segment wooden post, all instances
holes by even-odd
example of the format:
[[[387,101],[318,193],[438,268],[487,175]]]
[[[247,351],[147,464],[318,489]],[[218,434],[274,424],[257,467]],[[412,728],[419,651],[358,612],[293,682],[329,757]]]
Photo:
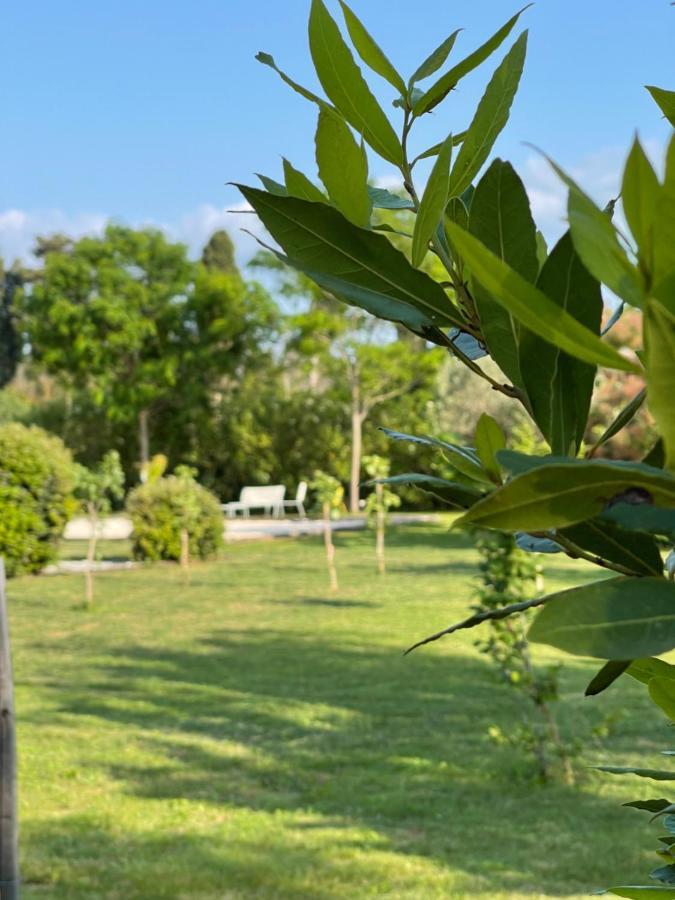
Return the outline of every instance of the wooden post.
[[[332,532],[330,514],[331,508],[329,502],[323,502],[323,510],[324,540],[326,552],[327,563],[329,574],[331,591],[338,591],[338,584],[337,573],[334,561],[335,554],[335,550],[332,538]]]
[[[182,528],[180,532],[180,565],[182,572],[184,585],[190,585],[190,566],[189,543],[189,533],[186,528]]]
[[[384,492],[383,485],[377,481],[375,486],[377,507],[376,510],[376,553],[377,569],[379,574],[385,574],[386,569],[385,554],[385,523]]]
[[[4,561],[0,556],[0,900],[19,900],[18,836],[17,799],[17,774],[12,672],[10,651]]]
[[[86,606],[93,606],[94,595],[93,578],[93,570],[95,563],[97,542],[98,540],[98,517],[94,503],[88,503],[87,510],[91,532],[88,545],[85,574],[86,586]]]

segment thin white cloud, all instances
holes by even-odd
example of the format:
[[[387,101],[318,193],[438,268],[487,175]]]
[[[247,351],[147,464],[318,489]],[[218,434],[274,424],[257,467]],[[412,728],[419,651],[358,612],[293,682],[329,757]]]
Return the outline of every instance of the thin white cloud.
[[[32,250],[37,236],[61,232],[73,237],[80,237],[87,234],[101,234],[108,218],[102,214],[90,213],[81,213],[71,216],[61,210],[53,209],[28,211],[17,209],[8,209],[0,212],[0,254],[7,265],[17,258],[27,263],[33,261]]]

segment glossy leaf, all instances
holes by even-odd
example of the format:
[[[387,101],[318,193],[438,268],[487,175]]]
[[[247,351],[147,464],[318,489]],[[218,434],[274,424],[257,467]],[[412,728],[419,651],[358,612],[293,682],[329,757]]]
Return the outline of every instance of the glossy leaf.
[[[368,191],[368,163],[365,149],[357,143],[349,127],[341,116],[326,110],[320,110],[315,142],[316,148],[316,158],[319,174],[331,200],[347,219],[356,225],[363,227],[369,227],[372,207]]]
[[[526,6],[517,13],[485,43],[446,73],[427,90],[414,106],[414,114],[418,116],[430,111],[443,100],[449,91],[453,89],[460,80],[486,60],[503,42],[511,32],[523,11],[529,7]]]
[[[666,90],[655,86],[646,86],[648,90],[668,121],[675,127],[675,91]]]
[[[434,145],[416,157],[413,162],[413,165],[421,160],[437,156],[444,145],[445,140]],[[467,135],[467,131],[464,131],[457,134],[453,135],[453,147],[460,145]]]
[[[621,804],[624,807],[647,811],[654,813],[658,813],[666,809],[671,805],[669,800],[663,799],[654,799],[656,800],[637,801]]]
[[[283,164],[286,193],[289,196],[298,198],[313,202],[319,202],[326,203],[327,199],[319,189],[301,172],[293,167],[289,161],[284,159]]]
[[[650,871],[650,878],[663,884],[674,885],[675,883],[675,865],[669,864]]]
[[[605,659],[628,659],[661,654],[675,647],[675,585],[664,579],[655,577],[637,578],[621,577],[580,586],[551,596],[536,617],[528,633],[528,640],[535,643],[543,643],[576,655]],[[675,781],[675,770],[667,776]]]
[[[455,245],[459,248],[465,262],[471,269],[474,276],[493,297],[524,325],[533,332],[576,358],[589,363],[632,372],[641,372],[635,364],[621,355],[535,287],[529,283],[512,268],[501,260],[472,235],[463,231],[453,223],[448,223],[446,227]]]
[[[595,769],[609,774],[622,775],[635,775],[639,777],[648,778],[659,781],[675,781],[675,771],[658,770],[646,768],[614,766],[594,766]]]
[[[485,346],[479,342],[476,338],[469,334],[458,329],[453,329],[449,336],[452,343],[464,356],[473,361],[486,357],[488,355]]]
[[[373,207],[383,209],[407,209],[409,210],[414,208],[413,203],[407,198],[398,196],[383,188],[368,186],[368,193]]]
[[[675,315],[675,132],[667,150],[664,181],[657,199],[654,230],[653,295]]]
[[[469,186],[484,164],[497,138],[508,120],[510,109],[518,87],[524,66],[527,44],[527,32],[524,32],[515,43],[493,75],[480,102],[452,168],[449,190],[450,196],[459,196]]]
[[[593,461],[570,461],[566,463],[555,463],[536,467],[512,479],[479,503],[455,524],[459,526],[469,525],[515,531],[538,531],[570,526],[594,517],[630,491],[645,491],[656,505],[675,506],[675,478],[640,464]],[[504,453],[499,454],[500,461],[504,458]]]
[[[476,451],[485,470],[497,484],[501,484],[501,473],[496,454],[506,446],[506,438],[500,426],[490,415],[483,413],[478,420],[475,436]]]
[[[270,193],[280,196],[287,196],[288,192],[285,186],[274,180],[266,176],[260,174],[256,174],[265,189]]]
[[[626,670],[630,664],[630,660],[610,660],[601,668],[588,685],[585,691],[585,696],[596,696],[612,685]],[[626,805],[636,805],[634,804],[623,804]],[[666,806],[669,804],[665,801]]]
[[[391,124],[369,88],[344,39],[322,0],[312,0],[309,24],[309,34],[310,50],[316,71],[323,88],[329,98],[344,117],[379,155],[395,165],[400,165],[403,160],[401,145]]]
[[[536,227],[532,218],[528,197],[524,185],[511,165],[497,158],[487,170],[477,185],[472,199],[468,230],[486,247],[528,281],[534,282],[538,273],[536,238]],[[491,355],[510,380],[517,386],[523,386],[519,358],[519,325],[506,308],[493,297],[474,276],[472,283],[472,291],[481,322],[481,329]]]
[[[629,900],[674,900],[675,896],[673,889],[659,886],[620,886],[613,887],[604,892]]]
[[[398,73],[385,54],[355,14],[344,1],[340,0],[343,13],[349,34],[354,46],[364,63],[387,81],[404,96],[407,90],[404,80]]]
[[[454,469],[472,479],[481,482],[490,483],[489,476],[484,470],[476,453],[473,449],[449,443],[440,439],[425,435],[415,436],[391,430],[387,428],[380,429],[390,438],[434,447],[442,451]]]
[[[365,288],[361,284],[313,270],[311,267],[281,253],[257,239],[264,248],[275,255],[281,262],[305,274],[324,290],[347,304],[358,307],[370,313],[378,318],[400,323],[414,333],[433,343],[447,347],[447,339],[444,333],[437,328],[429,317],[414,307],[379,292]]]
[[[288,197],[278,197],[250,187],[238,186],[242,193],[257,213],[265,227],[293,262],[326,276],[336,278],[361,290],[413,307],[436,326],[460,326],[459,317],[442,288],[425,273],[412,267],[403,254],[394,247],[386,237],[371,231],[355,227],[336,210],[328,206]],[[399,320],[396,312],[386,318]]]
[[[595,443],[590,452],[590,456],[601,446],[613,437],[628,424],[632,420],[644,403],[646,396],[646,390],[642,388],[624,408]]]
[[[518,547],[526,552],[553,554],[563,552],[562,547],[552,539],[533,536],[524,532],[516,532],[514,536]]]
[[[393,486],[412,486],[434,496],[455,509],[466,509],[475,503],[483,494],[473,488],[445,479],[418,473],[407,473],[377,480],[381,483]]]
[[[519,344],[520,369],[523,375],[534,418],[554,454],[575,456],[582,442],[588,418],[595,378],[596,368],[573,357],[526,329],[521,329]],[[575,250],[568,231],[560,240],[549,255],[537,279],[537,288],[551,300],[595,335],[599,335],[603,305],[600,284],[588,273]]]
[[[607,322],[603,327],[601,332],[603,336],[609,332],[620,319],[625,309],[625,302],[620,302],[616,307]]]
[[[655,658],[641,658],[639,659],[634,659],[627,670],[627,674],[646,685],[655,677],[664,678],[675,680],[675,667],[663,660]]]
[[[624,172],[622,187],[622,200],[625,217],[638,246],[640,260],[646,272],[650,273],[653,269],[653,233],[656,215],[656,209],[661,190],[658,178],[636,136],[630,152]]]
[[[442,220],[448,198],[449,170],[452,151],[452,136],[448,136],[443,147],[439,153],[432,170],[417,213],[413,235],[412,254],[413,265],[418,267],[422,263],[427,252],[429,241],[435,234],[439,224]]]
[[[664,536],[675,539],[675,504],[671,504],[674,508],[659,508],[643,502],[639,503],[628,503],[620,502],[601,512],[602,519],[613,522],[629,530]]]
[[[595,204],[567,174],[555,163],[549,159],[549,163],[569,188],[568,205],[568,219],[575,247],[585,266],[597,280],[606,285],[618,296],[633,306],[642,306],[644,299],[643,287],[638,271],[632,264],[620,243],[615,229],[609,216]]]
[[[464,29],[457,29],[436,48],[424,61],[418,68],[411,77],[409,82],[410,86],[431,76],[443,65],[453,48],[459,33]]]
[[[665,463],[667,468],[675,471],[675,417],[673,405],[675,401],[675,316],[655,300],[650,300],[647,306],[644,325],[647,362],[647,383],[649,407],[659,428],[665,447]]]
[[[598,518],[589,520],[569,527],[560,531],[561,536],[571,541],[581,549],[604,560],[620,565],[638,575],[655,575],[659,576],[663,574],[663,563],[658,546],[653,538],[645,534],[628,531],[613,523]]]
[[[322,107],[326,105],[326,101],[293,80],[282,70],[278,67],[273,57],[269,54],[260,51],[255,58],[260,63],[274,70],[286,84],[290,86],[293,90],[304,98]]]
[[[649,681],[648,690],[651,698],[654,703],[662,709],[671,720],[675,721],[675,680],[669,678],[656,676]]]

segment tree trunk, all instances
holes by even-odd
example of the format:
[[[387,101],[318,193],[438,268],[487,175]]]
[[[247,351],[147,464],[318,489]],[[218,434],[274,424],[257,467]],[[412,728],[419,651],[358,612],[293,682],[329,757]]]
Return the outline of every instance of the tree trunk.
[[[377,482],[375,487],[377,504],[376,513],[376,553],[377,569],[379,574],[385,574],[386,569],[385,554],[385,512],[383,498],[383,485]]]
[[[4,560],[0,557],[0,897],[4,900],[19,900],[18,840],[16,751],[13,694],[13,685],[6,600]]]
[[[360,386],[357,375],[352,385],[352,400],[351,417],[352,439],[350,485],[350,514],[358,514],[360,510],[360,493],[363,415],[361,410],[360,393]]]
[[[183,576],[183,581],[184,585],[190,585],[190,567],[189,544],[189,534],[187,528],[182,528],[180,534],[180,564]]]
[[[98,538],[98,518],[90,503],[88,511],[91,532],[88,544],[87,559],[87,563],[85,571],[86,589],[86,602],[87,606],[92,606],[94,600],[93,577],[93,568],[95,560],[96,549]]]
[[[330,586],[332,591],[338,591],[338,584],[337,573],[334,560],[335,556],[335,549],[332,538],[332,532],[330,514],[330,504],[324,501],[323,508],[323,523],[324,539],[327,563],[330,581]]]
[[[141,467],[148,463],[150,458],[149,441],[148,414],[148,410],[144,409],[139,412],[138,421],[139,445],[139,454]]]

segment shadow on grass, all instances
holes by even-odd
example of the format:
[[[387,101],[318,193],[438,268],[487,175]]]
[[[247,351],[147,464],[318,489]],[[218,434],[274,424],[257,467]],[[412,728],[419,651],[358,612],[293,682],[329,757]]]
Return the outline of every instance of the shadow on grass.
[[[357,648],[299,634],[269,631],[216,633],[193,652],[169,649],[127,648],[100,668],[102,683],[73,688],[62,711],[119,723],[160,760],[155,766],[111,762],[108,772],[131,794],[148,799],[192,800],[215,808],[231,806],[257,813],[325,816],[324,829],[336,820],[345,826],[372,829],[388,852],[425,858],[460,875],[471,887],[466,896],[492,896],[499,890],[562,897],[634,875],[642,869],[640,842],[627,846],[600,836],[617,827],[616,802],[594,796],[584,783],[575,789],[556,784],[540,789],[529,780],[530,762],[517,750],[489,745],[484,734],[492,723],[508,729],[520,720],[522,709],[516,696],[499,685],[491,668],[480,659],[424,653],[405,658],[380,648]],[[308,869],[318,872],[314,892],[303,893],[299,883],[289,892],[286,869],[278,871],[279,884],[266,884],[271,896],[323,898],[343,895],[322,892],[321,868],[332,864],[320,848],[301,850],[293,862],[301,882]],[[226,844],[219,848],[218,865],[225,866],[233,886],[246,881],[247,853]],[[572,720],[563,722],[563,730],[585,738],[596,715],[579,697]],[[256,864],[272,878],[278,848],[255,847]],[[570,670],[577,693],[593,670],[580,665]],[[625,707],[625,695],[608,695],[606,709]],[[68,844],[69,852],[85,858],[88,851],[77,840]],[[629,692],[629,705],[641,710],[639,696]],[[292,832],[305,827],[294,819],[284,827]],[[48,832],[35,840],[51,842]]]

